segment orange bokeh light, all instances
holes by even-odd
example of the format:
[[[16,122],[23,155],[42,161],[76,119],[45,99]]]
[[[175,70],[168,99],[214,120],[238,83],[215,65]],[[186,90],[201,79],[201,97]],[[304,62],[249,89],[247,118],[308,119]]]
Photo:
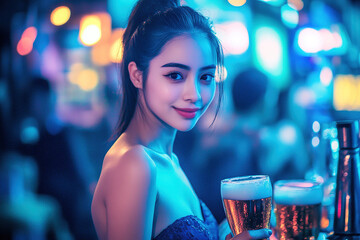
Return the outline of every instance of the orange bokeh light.
[[[71,13],[70,9],[66,6],[60,6],[56,8],[52,11],[50,18],[50,20],[53,25],[58,26],[65,24],[69,19],[71,15]]]
[[[246,0],[228,0],[228,2],[232,5],[237,7],[242,6],[246,3]]]

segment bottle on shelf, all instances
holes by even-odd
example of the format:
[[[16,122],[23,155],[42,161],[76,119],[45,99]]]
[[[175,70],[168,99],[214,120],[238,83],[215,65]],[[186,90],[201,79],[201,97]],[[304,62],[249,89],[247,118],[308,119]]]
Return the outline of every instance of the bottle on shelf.
[[[336,123],[338,133],[339,149],[339,157],[337,174],[334,221],[333,234],[327,238],[329,239],[336,240],[360,240],[360,162],[359,147],[360,143],[359,136],[359,121],[341,121]]]

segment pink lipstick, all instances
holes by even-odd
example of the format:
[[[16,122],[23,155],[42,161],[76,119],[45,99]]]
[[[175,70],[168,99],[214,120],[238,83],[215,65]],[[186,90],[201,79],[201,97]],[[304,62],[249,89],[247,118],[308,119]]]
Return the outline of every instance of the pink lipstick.
[[[174,108],[178,114],[187,119],[193,119],[196,115],[196,114],[199,109],[200,108],[175,108],[174,106]]]

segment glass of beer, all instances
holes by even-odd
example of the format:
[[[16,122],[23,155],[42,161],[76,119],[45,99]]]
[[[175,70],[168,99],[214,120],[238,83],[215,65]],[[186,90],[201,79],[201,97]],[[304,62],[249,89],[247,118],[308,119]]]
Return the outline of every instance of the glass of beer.
[[[274,185],[274,197],[276,221],[276,234],[278,239],[317,239],[320,229],[321,205],[323,194],[322,185],[313,181],[299,180],[279,180]]]
[[[223,204],[228,222],[231,230],[234,236],[243,232],[244,231],[261,229],[266,228],[270,228],[270,219],[272,204],[272,186],[269,177],[265,175],[256,175],[252,176],[245,176],[225,179],[221,181],[221,193],[223,201]]]

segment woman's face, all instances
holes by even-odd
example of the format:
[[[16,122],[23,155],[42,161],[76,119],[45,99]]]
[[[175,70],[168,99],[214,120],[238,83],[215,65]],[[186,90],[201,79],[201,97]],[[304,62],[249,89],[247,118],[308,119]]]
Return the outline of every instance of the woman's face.
[[[192,129],[200,117],[205,111],[213,99],[216,86],[215,80],[216,58],[209,42],[206,37],[199,35],[182,35],[171,40],[164,46],[160,54],[150,61],[147,79],[145,85],[145,100],[149,109],[160,121],[169,126],[181,131],[187,131]]]

